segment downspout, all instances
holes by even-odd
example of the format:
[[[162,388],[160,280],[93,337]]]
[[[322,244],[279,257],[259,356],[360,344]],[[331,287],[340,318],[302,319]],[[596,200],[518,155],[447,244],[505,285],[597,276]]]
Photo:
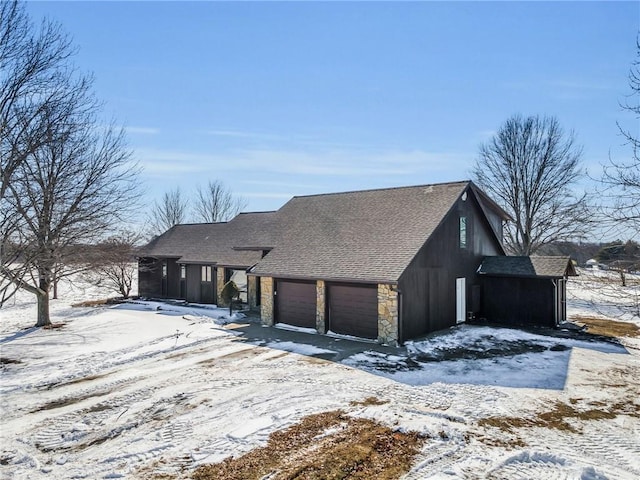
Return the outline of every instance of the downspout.
[[[397,318],[398,326],[398,346],[402,346],[404,344],[404,340],[402,332],[403,321],[402,316],[403,318],[403,296],[401,291],[397,289],[398,301],[398,320]]]
[[[551,282],[554,287],[554,324],[557,328],[559,324],[558,319],[558,292],[557,283],[555,279],[551,279]]]

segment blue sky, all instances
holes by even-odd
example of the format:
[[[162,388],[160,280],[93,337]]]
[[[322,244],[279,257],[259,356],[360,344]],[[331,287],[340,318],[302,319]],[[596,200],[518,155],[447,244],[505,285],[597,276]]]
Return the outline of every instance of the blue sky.
[[[567,131],[573,129],[584,150],[585,167],[594,175],[610,153],[617,158],[630,157],[630,150],[622,144],[615,121],[637,130],[637,122],[618,105],[628,91],[627,73],[636,55],[636,39],[640,25],[639,2],[426,2],[322,3],[300,2],[30,2],[27,9],[35,20],[45,16],[60,22],[80,49],[75,61],[79,69],[95,73],[95,94],[104,101],[106,114],[127,127],[129,143],[144,170],[143,178],[149,202],[178,185],[185,193],[216,178],[247,199],[247,210],[275,210],[293,195],[450,181],[468,178],[480,143],[487,140],[506,118],[515,113],[556,115]]]

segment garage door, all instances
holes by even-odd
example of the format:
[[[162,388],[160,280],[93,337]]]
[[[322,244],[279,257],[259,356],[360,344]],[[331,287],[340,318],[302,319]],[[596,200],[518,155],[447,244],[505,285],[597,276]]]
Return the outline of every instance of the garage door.
[[[329,324],[330,330],[336,333],[372,339],[377,339],[378,333],[377,285],[368,286],[335,284],[329,284],[328,289],[329,315]]]
[[[282,280],[276,280],[276,322],[283,323],[295,326],[309,328],[316,328],[316,286],[315,282],[305,282]]]

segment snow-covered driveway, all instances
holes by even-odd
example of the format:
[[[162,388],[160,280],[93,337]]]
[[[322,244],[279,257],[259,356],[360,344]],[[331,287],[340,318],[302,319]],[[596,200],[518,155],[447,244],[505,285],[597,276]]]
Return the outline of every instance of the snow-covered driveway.
[[[18,305],[2,311],[0,405],[0,475],[4,478],[148,478],[153,472],[186,475],[198,464],[215,462],[265,444],[269,434],[292,424],[311,413],[340,409],[400,428],[416,430],[430,437],[407,478],[609,478],[634,479],[640,477],[640,421],[639,416],[640,352],[632,342],[625,347],[543,337],[511,330],[467,327],[409,346],[410,356],[367,349],[340,362],[326,361],[326,350],[305,342],[259,342],[248,340],[234,325],[220,326],[213,319],[225,311],[163,307],[150,303],[97,308],[72,308],[60,302],[54,307],[54,321],[65,321],[65,327],[52,330],[23,329],[32,323],[32,307]],[[499,344],[538,345],[509,355],[436,360],[449,341],[487,351]],[[375,396],[382,404],[364,406],[360,401]],[[555,424],[551,421],[559,411],[565,416]],[[588,417],[594,410],[610,413]]]

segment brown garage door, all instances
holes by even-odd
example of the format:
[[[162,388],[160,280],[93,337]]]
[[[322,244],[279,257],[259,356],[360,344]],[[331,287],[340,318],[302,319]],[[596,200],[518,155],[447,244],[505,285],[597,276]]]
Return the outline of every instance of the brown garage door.
[[[316,328],[316,286],[315,282],[306,282],[283,280],[276,280],[276,314],[275,318],[276,322],[307,328]]]
[[[370,286],[335,284],[329,284],[328,289],[329,315],[329,329],[336,333],[372,339],[377,339],[378,329],[377,285]]]

